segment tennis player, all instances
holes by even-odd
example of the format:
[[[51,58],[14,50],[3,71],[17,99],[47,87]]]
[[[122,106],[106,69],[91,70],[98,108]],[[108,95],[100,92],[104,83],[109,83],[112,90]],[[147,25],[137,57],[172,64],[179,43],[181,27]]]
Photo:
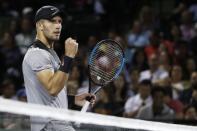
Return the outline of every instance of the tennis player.
[[[53,6],[43,6],[37,11],[35,16],[36,30],[37,34],[36,35],[36,39],[26,53],[24,58],[22,66],[23,70],[24,79],[28,102],[31,103],[39,104],[48,106],[58,108],[68,109],[68,105],[74,105],[83,106],[86,97],[93,97],[90,103],[94,104],[95,96],[90,94],[83,94],[75,96],[67,96],[66,86],[65,86],[68,80],[69,74],[71,67],[72,62],[78,50],[78,44],[75,39],[70,38],[66,39],[64,45],[65,43],[65,50],[64,59],[62,63],[53,49],[54,43],[59,40],[62,27],[62,18],[63,20],[62,12],[57,8]],[[73,131],[73,128],[69,122],[53,120],[54,119],[47,118],[31,117],[31,131]]]

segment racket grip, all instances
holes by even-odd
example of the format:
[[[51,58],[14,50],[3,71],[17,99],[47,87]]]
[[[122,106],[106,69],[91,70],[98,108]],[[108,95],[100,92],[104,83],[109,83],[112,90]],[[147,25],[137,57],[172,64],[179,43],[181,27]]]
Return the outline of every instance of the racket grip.
[[[81,112],[86,112],[87,111],[90,104],[89,100],[88,102],[87,100],[81,110]]]
[[[90,102],[88,101],[86,101],[81,110],[82,114],[83,113],[87,111],[90,104]],[[80,128],[81,123],[79,122],[75,122],[74,125],[78,128]]]

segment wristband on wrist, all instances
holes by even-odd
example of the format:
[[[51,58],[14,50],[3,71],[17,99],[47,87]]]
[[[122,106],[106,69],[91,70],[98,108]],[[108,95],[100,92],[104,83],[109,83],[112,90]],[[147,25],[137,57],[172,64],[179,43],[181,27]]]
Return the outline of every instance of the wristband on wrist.
[[[60,66],[59,70],[66,73],[70,73],[68,72],[70,71],[73,59],[73,58],[66,56],[64,56],[64,63]]]

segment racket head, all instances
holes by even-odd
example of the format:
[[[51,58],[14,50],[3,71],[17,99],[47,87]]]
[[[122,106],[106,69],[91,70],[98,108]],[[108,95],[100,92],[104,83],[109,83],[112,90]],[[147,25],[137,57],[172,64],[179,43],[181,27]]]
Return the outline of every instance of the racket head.
[[[119,44],[115,41],[110,39],[105,39],[107,40],[103,40],[98,43],[97,44],[93,49],[91,53],[88,61],[89,71],[89,76],[91,81],[95,84],[100,86],[104,86],[118,77],[118,76],[121,72],[125,62],[125,56],[123,50]]]

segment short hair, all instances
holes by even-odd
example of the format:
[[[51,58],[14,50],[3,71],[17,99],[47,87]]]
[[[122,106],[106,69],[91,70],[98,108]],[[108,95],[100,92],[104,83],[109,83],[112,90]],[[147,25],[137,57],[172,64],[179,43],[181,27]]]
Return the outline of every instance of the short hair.
[[[147,85],[152,86],[152,84],[151,80],[147,79],[143,79],[145,80],[140,81],[140,85]]]
[[[151,91],[151,95],[153,96],[158,92],[162,92],[165,96],[166,92],[165,89],[159,86],[154,86]]]

